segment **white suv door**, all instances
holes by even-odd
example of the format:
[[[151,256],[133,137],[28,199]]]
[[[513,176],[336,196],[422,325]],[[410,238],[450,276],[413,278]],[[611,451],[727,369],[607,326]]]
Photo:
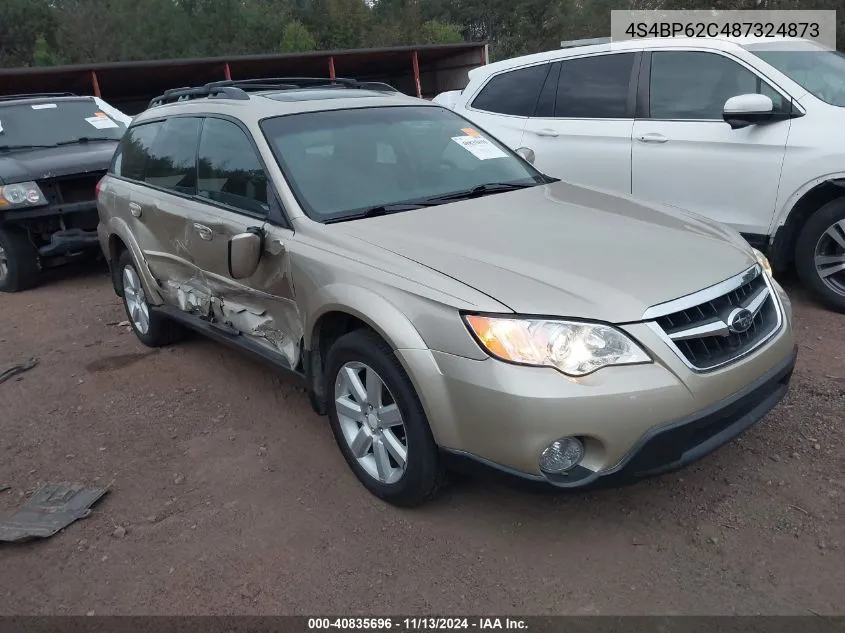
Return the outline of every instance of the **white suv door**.
[[[764,94],[772,98],[776,111],[789,108],[790,100],[746,65],[723,53],[674,49],[646,52],[640,80],[638,100],[638,117],[633,126],[632,161],[632,194],[637,197],[672,204],[728,224],[741,233],[767,235],[775,209],[781,172],[791,120],[783,120],[733,129],[723,120],[723,106],[730,97],[752,93]]]
[[[617,52],[563,59],[553,64],[539,97],[534,114],[526,123],[522,145],[535,151],[535,165],[540,171],[567,181],[627,193],[631,193],[631,137],[634,120],[637,71],[640,54],[635,52]]]

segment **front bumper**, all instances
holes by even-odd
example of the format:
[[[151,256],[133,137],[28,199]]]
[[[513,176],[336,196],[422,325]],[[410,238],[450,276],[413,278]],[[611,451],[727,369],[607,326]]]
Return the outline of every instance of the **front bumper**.
[[[4,212],[2,218],[4,222],[15,222],[54,217],[80,216],[85,218],[87,224],[92,226],[96,225],[98,214],[95,200],[71,203],[55,204],[31,208],[13,209]]]
[[[614,468],[599,473],[578,465],[565,475],[539,475],[522,472],[462,451],[445,449],[444,455],[452,465],[463,470],[476,470],[479,466],[535,483],[544,483],[560,488],[585,488],[623,485],[640,479],[675,471],[703,457],[732,440],[764,417],[786,395],[797,357],[797,347],[790,356],[760,379],[740,392],[686,419],[656,427],[647,432]]]
[[[796,357],[788,304],[781,298],[786,317],[779,330],[764,346],[728,365],[709,372],[692,372],[646,323],[623,326],[655,358],[653,363],[635,366],[608,367],[582,378],[570,378],[550,368],[518,366],[490,359],[475,360],[430,350],[396,349],[396,353],[417,389],[436,441],[446,455],[472,459],[510,473],[562,487],[583,486],[600,479],[638,477],[679,468],[722,445],[763,417],[784,395]],[[562,477],[543,474],[537,465],[542,451],[554,440],[568,436],[580,437],[586,453],[579,467]]]

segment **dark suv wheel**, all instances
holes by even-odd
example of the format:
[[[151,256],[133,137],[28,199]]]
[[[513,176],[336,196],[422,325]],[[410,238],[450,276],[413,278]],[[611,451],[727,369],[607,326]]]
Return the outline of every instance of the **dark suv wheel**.
[[[40,276],[40,270],[37,251],[24,232],[11,229],[0,229],[0,291],[7,292],[18,292],[32,287],[38,283]]]
[[[824,205],[810,217],[800,232],[796,247],[795,258],[797,271],[803,283],[828,307],[841,312],[845,312],[845,198],[840,198]]]

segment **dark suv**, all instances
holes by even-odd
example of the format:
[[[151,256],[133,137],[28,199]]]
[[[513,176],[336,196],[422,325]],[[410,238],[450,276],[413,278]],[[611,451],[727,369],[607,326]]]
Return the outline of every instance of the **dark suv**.
[[[105,174],[117,144],[126,127],[102,111],[94,98],[64,94],[17,95],[0,97],[0,291],[14,292],[26,289],[36,284],[43,269],[62,264],[75,257],[98,252],[96,190],[99,179]]]

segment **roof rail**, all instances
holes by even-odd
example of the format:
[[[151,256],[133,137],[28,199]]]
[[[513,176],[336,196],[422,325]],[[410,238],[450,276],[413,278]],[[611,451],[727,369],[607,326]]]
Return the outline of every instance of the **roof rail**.
[[[568,48],[611,43],[611,37],[601,37],[599,38],[593,38],[565,41],[561,41],[560,48]]]
[[[71,92],[54,92],[52,93],[28,93],[5,95],[0,95],[0,101],[6,101],[36,98],[46,98],[69,97],[79,96]]]
[[[273,90],[283,90],[313,88],[319,87],[326,88],[341,88],[366,89],[387,92],[398,92],[395,88],[386,83],[376,82],[362,82],[354,79],[342,78],[294,77],[277,77],[273,78],[258,78],[231,80],[224,80],[208,83],[199,87],[186,87],[167,90],[161,95],[153,99],[149,104],[150,108],[168,103],[201,98],[222,98],[240,100],[249,99],[248,92]]]

